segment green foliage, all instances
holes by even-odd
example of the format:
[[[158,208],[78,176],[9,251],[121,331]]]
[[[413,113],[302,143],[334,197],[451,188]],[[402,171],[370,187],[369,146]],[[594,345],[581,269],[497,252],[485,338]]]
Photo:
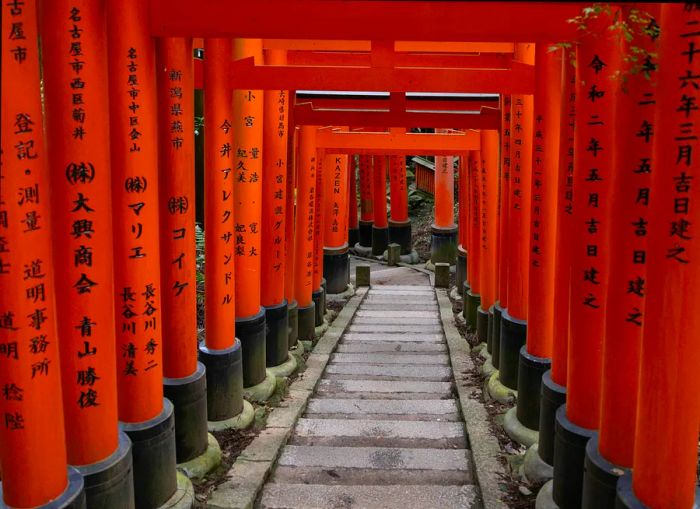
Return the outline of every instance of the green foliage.
[[[198,284],[204,282],[204,267],[205,259],[204,252],[205,248],[204,231],[199,223],[195,223],[195,234],[196,256],[196,280]]]

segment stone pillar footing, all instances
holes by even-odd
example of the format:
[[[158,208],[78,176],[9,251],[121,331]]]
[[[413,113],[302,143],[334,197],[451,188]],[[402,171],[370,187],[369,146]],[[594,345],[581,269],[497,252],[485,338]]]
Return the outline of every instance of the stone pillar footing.
[[[90,465],[75,466],[75,470],[80,473],[84,487],[84,496],[87,507],[96,507],[102,509],[118,509],[124,507],[133,507],[134,493],[132,455],[132,446],[131,441],[125,433],[120,431],[117,449],[108,457],[101,461]]]
[[[615,509],[617,483],[620,477],[629,470],[611,463],[600,455],[597,431],[586,445],[582,501],[582,509]]]
[[[431,228],[432,233],[431,250],[431,260],[433,264],[441,262],[453,265],[456,263],[457,251],[457,246],[456,242],[458,227],[441,228],[433,224]]]
[[[281,303],[273,306],[265,306],[266,338],[266,367],[279,365],[287,360],[289,345],[289,324],[288,307],[286,299],[283,299]]]
[[[366,248],[372,246],[372,237],[373,221],[367,221],[359,220],[359,239],[358,241],[360,246]]]
[[[348,250],[348,245],[346,244],[338,248],[334,248],[324,247],[323,276],[327,283],[326,289],[328,294],[338,294],[343,292],[346,288],[349,282],[350,268]]]
[[[242,393],[243,385],[242,346],[240,339],[235,338],[234,343],[230,348],[218,350],[209,349],[202,343],[199,348],[199,360],[205,366],[206,376],[207,402],[207,417],[209,421],[222,421],[232,418],[240,413],[243,408],[243,398]]]
[[[467,253],[460,244],[457,248],[456,267],[456,286],[460,296],[463,296],[463,291],[467,278]]]
[[[174,409],[176,448],[177,463],[187,462],[199,456],[205,452],[208,446],[207,415],[207,394],[206,371],[205,366],[198,361],[196,371],[187,377],[177,378],[163,378],[164,396],[173,403]]]
[[[554,458],[553,499],[558,506],[564,508],[581,507],[586,444],[594,434],[594,430],[581,427],[570,421],[566,414],[566,404],[560,407],[556,413]]]
[[[477,307],[476,314],[476,329],[478,341],[481,343],[487,343],[488,337],[488,310],[484,310],[479,303]]]
[[[292,300],[292,301],[288,303],[288,349],[291,350],[297,344],[298,334],[298,309],[296,300]]]
[[[248,401],[252,403],[264,403],[271,397],[274,392],[276,385],[276,378],[272,372],[266,371],[266,375],[262,382],[250,387],[244,387],[243,392],[243,397]]]
[[[508,410],[504,416],[504,429],[509,437],[516,442],[523,445],[528,448],[538,442],[538,432],[522,423],[518,418],[516,408],[514,407]]]
[[[312,301],[309,306],[303,307],[298,307],[298,341],[313,341],[315,333],[315,324],[316,320],[315,311],[315,303]]]
[[[208,428],[209,432],[216,432],[231,429],[246,429],[254,422],[254,409],[251,403],[243,399],[242,408],[241,412],[230,418],[222,420],[208,422]]]
[[[266,367],[266,331],[265,310],[261,307],[258,312],[254,315],[246,317],[236,317],[235,323],[236,336],[240,339],[241,343],[243,371],[243,387],[250,387],[258,384],[264,381],[266,375],[265,371]]]
[[[202,454],[186,462],[178,462],[177,468],[184,473],[189,479],[201,479],[221,464],[222,455],[220,447],[215,437],[211,434],[207,432],[207,448]]]
[[[556,411],[560,407],[566,403],[566,387],[560,385],[554,382],[551,377],[551,369],[543,374],[541,384],[540,418],[539,423],[539,439],[538,452],[542,460],[548,464],[553,466],[554,458],[554,445],[555,433]]]
[[[509,315],[507,310],[503,310],[501,318],[501,330],[499,356],[499,369],[501,382],[506,386],[517,391],[518,377],[519,355],[521,347],[526,344],[527,328],[526,321],[515,318]]]
[[[534,430],[539,430],[539,421],[542,378],[543,374],[551,368],[551,359],[534,356],[528,353],[526,344],[520,348],[517,386],[518,392],[517,416],[520,422],[527,427]]]
[[[389,241],[389,237],[388,228],[379,228],[373,225],[372,230],[372,250],[371,252],[373,256],[382,256],[386,250],[388,246]]]
[[[132,443],[133,471],[135,506],[139,508],[157,508],[166,504],[177,491],[176,449],[175,445],[174,412],[173,405],[168,399],[164,398],[162,412],[152,419],[143,422],[129,423],[120,422],[121,430],[128,435]]]
[[[412,229],[410,220],[400,221],[389,220],[388,225],[388,238],[389,242],[399,244],[401,250],[400,254],[405,255],[410,255],[412,248]]]
[[[500,344],[503,308],[499,304],[498,300],[494,306],[493,327],[492,347],[491,352],[493,367],[498,370],[500,365]]]

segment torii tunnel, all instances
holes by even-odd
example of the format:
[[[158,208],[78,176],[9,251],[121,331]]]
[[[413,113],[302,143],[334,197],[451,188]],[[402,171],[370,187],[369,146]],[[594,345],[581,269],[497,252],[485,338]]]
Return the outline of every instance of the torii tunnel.
[[[352,294],[351,259],[417,264],[408,196],[407,156],[434,157],[431,258],[420,270],[452,270],[467,327],[478,337],[492,398],[504,393],[516,402],[501,423],[507,435],[529,447],[528,456],[549,479],[538,496],[537,507],[690,509],[697,504],[698,430],[700,423],[700,191],[700,145],[694,122],[700,118],[700,12],[697,3],[615,3],[340,0],[2,0],[2,160],[0,184],[0,506],[11,508],[127,508],[194,507],[189,477],[201,477],[218,465],[221,453],[212,432],[244,429],[317,342],[330,296]]]

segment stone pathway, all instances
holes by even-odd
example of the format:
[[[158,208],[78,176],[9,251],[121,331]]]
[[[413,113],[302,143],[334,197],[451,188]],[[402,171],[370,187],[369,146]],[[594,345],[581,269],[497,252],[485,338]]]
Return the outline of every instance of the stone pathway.
[[[318,386],[259,498],[258,506],[266,508],[467,508],[480,506],[465,428],[453,394],[453,378],[435,294],[426,276],[404,268],[380,268],[381,274],[372,274],[373,285],[342,338]],[[389,276],[378,285],[377,275]],[[393,280],[408,284],[386,285]]]

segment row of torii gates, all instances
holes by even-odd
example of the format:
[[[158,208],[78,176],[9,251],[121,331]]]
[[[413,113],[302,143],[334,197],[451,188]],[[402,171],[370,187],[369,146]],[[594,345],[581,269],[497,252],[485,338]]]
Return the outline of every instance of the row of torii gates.
[[[691,508],[695,498],[700,392],[694,382],[700,361],[698,241],[693,228],[698,198],[695,121],[698,114],[700,13],[692,4],[640,5],[657,17],[659,31],[634,44],[648,51],[643,72],[629,73],[628,53],[602,13],[583,36],[567,20],[582,12],[580,4],[305,0],[234,3],[212,0],[3,1],[2,7],[2,176],[0,193],[0,453],[3,504],[8,507],[171,507],[179,478],[175,468],[206,453],[209,430],[242,426],[251,399],[266,397],[276,368],[292,363],[288,350],[300,340],[314,340],[315,302],[323,306],[323,274],[330,292],[343,291],[348,283],[348,232],[373,223],[375,254],[381,254],[388,236],[385,195],[387,156],[392,156],[392,223],[407,252],[404,155],[436,154],[435,261],[444,261],[441,246],[454,243],[453,172],[448,156],[459,156],[458,286],[463,287],[466,318],[487,344],[499,383],[518,391],[516,420],[539,433],[539,457],[554,467],[553,502],[562,507],[620,507]],[[205,329],[202,343],[197,338],[194,200],[194,89],[201,78],[205,107]],[[360,155],[360,181],[375,180],[374,217],[369,217],[368,192],[357,224],[354,155]],[[385,92],[374,96],[295,100],[296,89]],[[496,108],[472,98],[466,108],[461,94],[500,94]],[[203,37],[204,61],[193,63],[193,37]],[[553,43],[576,40],[576,47],[549,51]],[[428,126],[442,131],[419,135],[407,129]]]

